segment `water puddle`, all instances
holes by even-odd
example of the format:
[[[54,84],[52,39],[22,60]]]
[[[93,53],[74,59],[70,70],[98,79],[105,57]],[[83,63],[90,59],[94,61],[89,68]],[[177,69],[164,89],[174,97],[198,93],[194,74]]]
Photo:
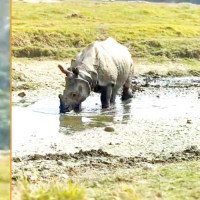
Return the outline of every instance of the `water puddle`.
[[[166,87],[170,85],[169,81],[161,82],[159,87],[154,86],[158,84],[154,80],[149,87],[145,87],[143,92],[136,92],[134,98],[127,102],[122,102],[118,96],[115,106],[106,110],[101,109],[99,94],[92,94],[83,104],[83,108],[82,112],[78,113],[71,112],[66,114],[59,114],[59,102],[58,98],[52,98],[44,99],[26,107],[17,106],[13,106],[13,155],[27,155],[36,153],[40,154],[60,152],[71,153],[77,152],[81,149],[104,149],[112,154],[129,155],[138,155],[142,153],[158,153],[174,148],[174,152],[188,145],[198,145],[200,136],[200,109],[199,88],[197,85],[189,87],[179,87],[175,83],[176,87]],[[116,132],[110,133],[104,131],[104,126],[113,126]],[[183,86],[183,83],[187,85],[189,83],[181,79],[177,79],[179,86]],[[193,80],[194,84],[199,84],[199,79]],[[140,80],[139,84],[145,83]]]

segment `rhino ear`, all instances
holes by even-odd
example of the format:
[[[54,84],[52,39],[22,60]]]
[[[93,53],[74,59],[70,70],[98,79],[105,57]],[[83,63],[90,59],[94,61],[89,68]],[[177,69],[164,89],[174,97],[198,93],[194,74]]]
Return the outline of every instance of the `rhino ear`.
[[[76,68],[72,68],[72,72],[76,75],[77,78],[79,74],[79,70],[76,66]]]
[[[61,101],[63,99],[63,95],[59,94],[58,96]]]
[[[91,88],[88,82],[89,81],[82,80],[80,79],[79,81],[83,87],[85,89],[82,90],[83,94],[83,97],[84,95],[86,99],[89,95],[91,91]]]
[[[73,59],[71,61],[71,67],[73,67],[75,63],[75,61],[77,60]]]

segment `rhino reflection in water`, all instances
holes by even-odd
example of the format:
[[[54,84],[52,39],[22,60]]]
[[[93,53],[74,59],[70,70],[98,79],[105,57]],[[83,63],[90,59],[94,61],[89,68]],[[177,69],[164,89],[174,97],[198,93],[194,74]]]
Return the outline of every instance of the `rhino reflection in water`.
[[[60,65],[58,66],[62,72],[66,75],[66,82],[65,89],[62,95],[59,95],[60,101],[60,112],[63,113],[68,112],[72,110],[77,111],[81,111],[81,103],[89,96],[91,91],[97,92],[101,92],[101,100],[102,108],[108,108],[110,104],[114,103],[118,90],[123,86],[122,96],[122,100],[127,100],[133,96],[130,88],[131,84],[131,80],[133,73],[133,63],[131,55],[126,47],[121,45],[112,38],[108,38],[107,40],[99,42],[98,41],[94,42],[88,46],[81,52],[78,55],[75,60],[71,61],[71,66],[67,71]]]

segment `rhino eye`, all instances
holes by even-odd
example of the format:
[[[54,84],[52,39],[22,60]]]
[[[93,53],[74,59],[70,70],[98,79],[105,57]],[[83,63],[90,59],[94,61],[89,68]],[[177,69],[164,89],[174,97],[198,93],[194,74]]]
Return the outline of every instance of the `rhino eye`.
[[[73,97],[76,97],[77,96],[76,93],[71,93],[72,98]]]

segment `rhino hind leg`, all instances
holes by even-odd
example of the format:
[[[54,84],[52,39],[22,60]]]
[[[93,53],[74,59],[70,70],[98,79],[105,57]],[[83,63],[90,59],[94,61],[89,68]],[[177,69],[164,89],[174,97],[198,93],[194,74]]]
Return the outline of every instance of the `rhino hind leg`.
[[[129,100],[127,99],[133,98],[133,95],[131,91],[131,79],[128,79],[126,83],[124,84],[122,94],[122,101]]]
[[[113,86],[111,85],[107,85],[109,86],[101,86],[101,100],[102,108],[106,108],[110,107],[110,103],[112,92]]]

